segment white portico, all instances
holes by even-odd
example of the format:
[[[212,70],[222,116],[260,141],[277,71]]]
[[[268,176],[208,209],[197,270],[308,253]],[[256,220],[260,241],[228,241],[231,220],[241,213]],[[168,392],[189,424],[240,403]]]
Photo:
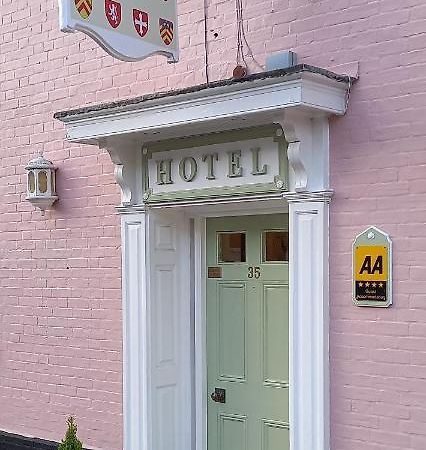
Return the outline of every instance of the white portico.
[[[217,217],[288,213],[290,242],[289,299],[290,310],[289,343],[290,356],[289,400],[290,450],[329,450],[328,323],[328,213],[332,192],[329,185],[329,162],[328,117],[333,114],[341,115],[345,112],[349,79],[302,64],[289,70],[256,75],[241,81],[229,81],[78,110],[59,113],[55,116],[66,124],[68,140],[104,147],[111,156],[122,197],[118,210],[122,214],[124,362],[124,450],[207,450],[207,420],[205,287],[206,283],[206,217]]]

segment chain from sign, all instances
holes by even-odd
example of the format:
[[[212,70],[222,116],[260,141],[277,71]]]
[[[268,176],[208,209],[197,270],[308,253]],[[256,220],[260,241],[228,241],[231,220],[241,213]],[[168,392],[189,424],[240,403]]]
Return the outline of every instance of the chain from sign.
[[[142,2],[138,0],[58,0],[59,4],[61,30],[65,32],[82,31],[92,38],[113,57],[126,61],[135,61],[142,60],[151,55],[158,54],[166,56],[170,62],[177,62],[179,58],[179,51],[177,29],[177,23],[176,0],[159,0],[151,2]]]
[[[389,307],[392,303],[392,242],[387,234],[375,227],[370,227],[361,234],[357,236],[353,244],[353,301],[358,306]]]

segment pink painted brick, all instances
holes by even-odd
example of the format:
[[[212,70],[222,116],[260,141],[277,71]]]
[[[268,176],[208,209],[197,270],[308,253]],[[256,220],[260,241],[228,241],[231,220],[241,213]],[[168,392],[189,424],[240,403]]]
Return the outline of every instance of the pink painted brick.
[[[121,401],[120,230],[113,206],[119,203],[119,191],[113,180],[113,167],[106,153],[96,148],[66,143],[62,126],[51,119],[55,111],[162,90],[174,89],[205,82],[203,3],[195,0],[180,1],[182,61],[170,67],[159,57],[131,64],[114,61],[82,34],[63,35],[58,30],[56,2],[42,0],[36,7],[23,0],[2,3],[2,27],[0,33],[0,140],[2,149],[0,188],[2,195],[0,266],[1,303],[0,429],[59,440],[63,435],[65,418],[71,412],[78,417],[82,439],[90,447],[107,450],[118,450],[122,447]],[[331,274],[332,450],[424,450],[426,446],[426,325],[426,239],[425,235],[426,163],[424,118],[426,99],[425,5],[422,0],[375,2],[364,0],[278,1],[246,2],[247,39],[260,65],[269,53],[293,48],[302,62],[329,67],[360,61],[360,79],[353,89],[348,115],[331,121],[331,179],[336,195],[331,207],[331,257],[334,269]],[[372,223],[388,229],[395,241],[395,306],[392,311],[356,310],[350,302],[350,244],[355,234]],[[234,1],[211,1],[208,6],[208,72],[211,80],[229,77],[235,64],[235,18]],[[24,164],[40,149],[59,165],[59,202],[56,210],[47,212],[44,220],[24,201]],[[255,62],[247,56],[251,72],[259,70]],[[28,20],[33,21],[29,39]]]

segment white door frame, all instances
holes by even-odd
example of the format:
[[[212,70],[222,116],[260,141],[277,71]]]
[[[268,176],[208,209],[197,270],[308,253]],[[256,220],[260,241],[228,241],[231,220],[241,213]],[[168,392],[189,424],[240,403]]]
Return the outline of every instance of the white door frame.
[[[194,220],[192,245],[193,253],[192,274],[188,270],[187,252],[182,256],[181,265],[188,276],[187,285],[192,277],[195,309],[195,342],[181,345],[180,352],[185,356],[193,347],[192,367],[182,369],[184,374],[194,381],[191,392],[184,395],[182,414],[179,418],[181,430],[180,443],[172,450],[207,450],[207,394],[205,291],[206,256],[205,251],[205,217],[269,213],[289,213],[290,240],[290,272],[289,289],[290,311],[290,434],[291,450],[329,450],[328,317],[328,206],[331,193],[287,194],[287,202],[283,199],[258,210],[243,203],[232,205],[232,212],[214,204],[203,207],[185,208],[184,216],[186,221]],[[145,257],[151,253],[146,246],[152,238],[148,235],[154,231],[145,225],[147,212],[137,214],[123,215],[123,249],[124,377],[125,450],[153,450],[154,426],[151,419],[151,412],[154,408],[150,385],[151,371],[149,365],[153,348],[149,331],[153,328],[149,322],[149,281],[143,273],[143,265],[149,275],[149,262]],[[189,242],[190,227],[186,226],[187,236],[175,236]],[[190,408],[191,414],[183,414],[185,408]],[[148,214],[157,214],[154,207]],[[170,208],[170,212],[176,212],[178,208]],[[183,308],[188,311],[188,304],[183,304]]]

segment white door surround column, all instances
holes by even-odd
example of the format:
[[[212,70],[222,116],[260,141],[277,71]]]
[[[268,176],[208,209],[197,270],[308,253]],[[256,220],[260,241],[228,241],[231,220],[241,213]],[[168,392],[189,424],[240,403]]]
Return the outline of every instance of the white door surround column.
[[[329,265],[328,257],[329,237],[329,205],[332,191],[311,193],[289,193],[284,196],[289,203],[290,255],[289,289],[290,311],[290,424],[291,450],[330,450],[330,438],[329,405],[330,401],[329,388]]]
[[[329,370],[329,207],[333,192],[329,187],[329,126],[327,117],[308,118],[297,113],[288,113],[279,121],[284,131],[288,145],[288,153],[291,191],[282,195],[289,205],[290,261],[289,282],[290,328],[290,435],[291,450],[330,450],[330,415]]]
[[[149,450],[148,435],[148,375],[149,345],[147,303],[146,244],[146,229],[147,221],[145,212],[122,215],[121,235],[122,241],[122,293],[123,321],[123,409],[124,425],[123,448],[127,450]]]

